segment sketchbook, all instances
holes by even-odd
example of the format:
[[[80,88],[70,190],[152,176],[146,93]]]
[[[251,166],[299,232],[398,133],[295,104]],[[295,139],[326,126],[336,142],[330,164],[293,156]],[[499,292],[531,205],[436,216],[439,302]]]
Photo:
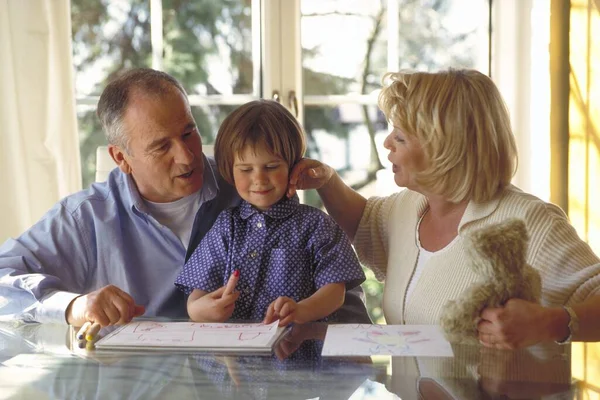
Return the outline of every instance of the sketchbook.
[[[229,353],[270,353],[274,344],[280,339],[287,329],[278,326],[279,320],[267,325],[260,323],[205,323],[183,322],[134,321],[115,330],[98,340],[95,344],[95,348],[99,350],[139,350],[150,351],[154,350],[167,351],[198,352]]]

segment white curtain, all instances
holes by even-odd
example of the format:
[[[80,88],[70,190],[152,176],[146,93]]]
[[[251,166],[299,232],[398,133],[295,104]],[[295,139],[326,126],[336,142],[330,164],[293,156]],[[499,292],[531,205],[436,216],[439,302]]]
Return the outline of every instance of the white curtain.
[[[15,237],[32,225],[59,199],[81,188],[81,177],[75,104],[71,40],[70,0],[0,0],[0,244],[9,237]]]

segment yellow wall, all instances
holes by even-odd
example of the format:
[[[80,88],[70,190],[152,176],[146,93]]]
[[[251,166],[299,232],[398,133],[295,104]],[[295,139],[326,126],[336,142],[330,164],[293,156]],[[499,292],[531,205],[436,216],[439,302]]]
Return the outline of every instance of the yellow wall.
[[[600,10],[594,0],[571,0],[570,33],[570,63],[571,69],[570,82],[569,125],[569,194],[569,216],[581,237],[586,239],[596,253],[600,255]],[[573,376],[591,384],[600,382],[600,343],[584,344],[574,344],[572,358]],[[600,388],[589,384],[585,390],[591,399],[600,399]]]

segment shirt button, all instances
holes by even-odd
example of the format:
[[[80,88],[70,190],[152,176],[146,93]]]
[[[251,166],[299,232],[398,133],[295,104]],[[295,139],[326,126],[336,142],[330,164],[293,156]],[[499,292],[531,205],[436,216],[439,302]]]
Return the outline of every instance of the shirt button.
[[[257,256],[257,252],[256,251],[252,251],[250,254],[250,255],[251,258],[255,258]]]
[[[262,228],[263,224],[260,222],[256,224],[257,229],[258,228]]]

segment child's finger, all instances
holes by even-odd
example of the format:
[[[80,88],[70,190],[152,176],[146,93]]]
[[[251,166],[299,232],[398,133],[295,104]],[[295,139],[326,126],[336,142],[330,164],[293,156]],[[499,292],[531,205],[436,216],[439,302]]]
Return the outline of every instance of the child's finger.
[[[281,315],[281,311],[282,307],[286,304],[286,302],[290,300],[288,297],[280,296],[275,300],[274,309],[277,314]]]
[[[263,322],[265,324],[269,324],[273,322],[274,320],[274,315],[275,313],[274,308],[275,300],[273,303],[272,301],[268,308],[264,319]]]
[[[236,286],[239,279],[240,270],[236,269],[235,269],[229,279],[225,288],[225,290],[223,295],[225,296],[230,294],[234,292]]]
[[[293,311],[290,302],[285,302],[281,308],[280,312],[279,313],[281,319],[281,317],[285,318],[286,317]]]
[[[239,297],[240,296],[240,292],[235,292],[228,295],[224,295],[220,298],[216,299],[217,304],[222,307],[226,307],[235,303]]]
[[[222,297],[226,289],[226,286],[223,286],[218,289],[214,291],[209,294],[212,298],[217,299]]]
[[[290,313],[284,318],[280,318],[279,326],[286,326],[293,322],[294,320],[294,313]]]
[[[240,383],[239,372],[238,373],[239,368],[235,360],[236,359],[230,358],[232,357],[225,356],[224,361],[228,371],[229,375],[231,378],[233,382],[236,387],[239,387]]]
[[[281,297],[279,297],[274,301],[272,303],[274,312],[278,314],[281,308]]]

